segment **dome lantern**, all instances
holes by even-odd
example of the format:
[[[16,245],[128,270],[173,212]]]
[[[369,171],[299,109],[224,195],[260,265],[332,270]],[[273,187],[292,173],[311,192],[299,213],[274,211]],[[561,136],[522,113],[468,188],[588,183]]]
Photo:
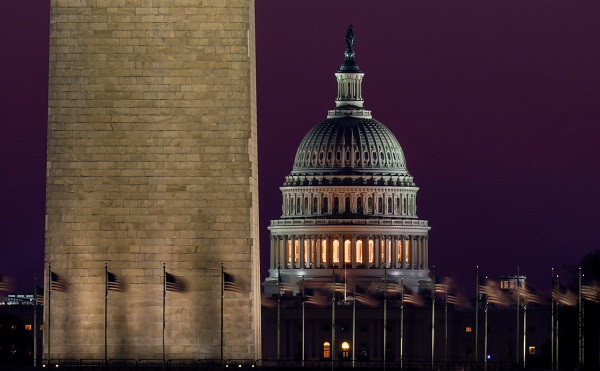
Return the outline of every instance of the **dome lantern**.
[[[336,75],[338,87],[336,102],[336,110],[329,112],[335,116],[344,115],[348,115],[365,117],[365,112],[368,116],[369,112],[362,110],[364,102],[362,95],[362,79],[364,75],[360,70],[354,58],[355,53],[353,49],[354,39],[354,35],[352,25],[350,25],[346,33],[345,39],[347,47],[345,53],[345,59]]]

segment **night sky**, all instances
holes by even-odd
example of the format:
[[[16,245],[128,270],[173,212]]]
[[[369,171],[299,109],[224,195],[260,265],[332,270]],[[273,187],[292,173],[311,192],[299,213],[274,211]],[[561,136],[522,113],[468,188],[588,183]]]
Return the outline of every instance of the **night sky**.
[[[419,218],[429,220],[431,228],[429,260],[438,274],[452,277],[471,287],[477,264],[484,276],[516,275],[517,266],[533,285],[548,291],[552,266],[562,274],[564,264],[576,265],[584,254],[600,247],[600,148],[600,2],[551,1],[422,1],[256,0],[261,240],[264,278],[268,262],[268,224],[281,215],[281,184],[291,171],[295,152],[304,135],[333,109],[337,86],[334,74],[343,61],[345,31],[350,23],[354,24],[356,60],[364,73],[363,90],[366,107],[397,136],[406,156],[408,168],[420,189],[417,200]],[[34,276],[42,276],[44,240],[45,163],[46,144],[49,1],[3,1],[0,16],[0,122],[3,135],[0,139],[0,273],[15,277],[18,287],[32,287]]]

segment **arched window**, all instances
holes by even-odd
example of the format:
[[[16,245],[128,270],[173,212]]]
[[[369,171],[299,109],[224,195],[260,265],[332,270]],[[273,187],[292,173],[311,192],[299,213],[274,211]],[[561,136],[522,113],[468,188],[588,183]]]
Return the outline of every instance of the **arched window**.
[[[377,212],[379,213],[383,213],[384,211],[383,205],[383,201],[382,197],[378,197],[377,202]]]
[[[333,212],[334,214],[339,213],[339,209],[340,205],[339,198],[337,197],[334,198]]]
[[[373,198],[369,196],[367,200],[367,213],[372,213],[373,211]]]
[[[390,214],[394,211],[392,211],[393,205],[392,199],[390,196],[388,199],[388,214]]]
[[[350,348],[350,346],[348,342],[343,342],[341,346],[342,350],[342,358],[344,359],[348,359],[350,358],[349,354]]]
[[[327,258],[327,242],[324,238],[321,242],[321,262],[323,263],[327,263],[328,259]]]
[[[368,241],[368,250],[369,262],[370,264],[374,264],[375,260],[374,261],[375,254],[374,243],[374,239],[373,241],[372,239]]]
[[[357,197],[357,213],[362,214],[363,212],[362,200],[361,197]]]
[[[335,239],[337,240],[333,240],[332,253],[333,254],[332,259],[332,263],[334,264],[338,264],[339,266],[340,260],[340,245],[339,240]]]
[[[362,250],[363,244],[361,240],[357,240],[356,245],[356,263],[363,263],[363,252]]]
[[[344,243],[344,263],[350,263],[352,262],[351,257],[352,259],[351,245],[351,241],[349,240],[345,240]]]
[[[306,197],[304,203],[304,213],[307,214],[309,210],[309,201],[308,197]]]
[[[300,197],[298,197],[296,203],[296,214],[300,214],[301,212],[301,201]]]
[[[313,202],[312,212],[313,214],[318,213],[318,198],[316,197],[314,197]]]
[[[304,257],[303,264],[305,267],[311,261],[309,258],[309,241],[305,239],[304,241],[303,248],[303,252]]]
[[[331,346],[329,342],[324,342],[323,345],[323,358],[328,359],[332,358],[331,357]]]
[[[324,197],[323,201],[322,214],[327,214],[328,212],[329,205],[328,204],[328,197]]]
[[[351,206],[350,197],[346,197],[345,200],[345,210],[343,211],[347,212],[351,212]]]

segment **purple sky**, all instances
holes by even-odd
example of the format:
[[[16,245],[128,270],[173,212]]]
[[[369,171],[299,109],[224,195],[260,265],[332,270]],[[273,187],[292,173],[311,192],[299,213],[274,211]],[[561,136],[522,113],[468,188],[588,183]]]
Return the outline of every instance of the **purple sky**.
[[[533,284],[547,290],[551,268],[576,263],[587,252],[599,248],[600,221],[600,119],[600,28],[598,24],[599,2],[531,1],[376,1],[305,0],[301,1],[257,0],[258,93],[261,238],[263,257],[268,256],[268,221],[279,218],[281,210],[280,186],[292,167],[295,151],[304,135],[333,108],[336,91],[335,73],[343,60],[345,30],[350,22],[354,25],[356,59],[365,76],[363,86],[366,108],[395,133],[407,157],[407,166],[419,187],[418,216],[430,221],[430,262],[439,274],[451,276],[470,286],[478,264],[482,274],[492,277],[515,273],[518,266]],[[15,2],[5,1],[0,16],[0,82],[0,120],[3,135],[0,139],[0,272],[17,278],[20,287],[30,287],[36,274],[40,278],[43,255],[49,1],[32,0]]]

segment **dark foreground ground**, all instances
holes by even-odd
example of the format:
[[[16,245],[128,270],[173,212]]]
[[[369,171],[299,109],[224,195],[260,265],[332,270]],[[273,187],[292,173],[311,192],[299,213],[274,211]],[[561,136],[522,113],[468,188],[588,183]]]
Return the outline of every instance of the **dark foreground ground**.
[[[304,370],[308,371],[317,370],[349,370],[358,371],[367,370],[371,371],[384,370],[401,370],[411,371],[415,370],[456,371],[489,371],[522,370],[522,367],[517,367],[513,364],[492,362],[488,363],[444,363],[416,362],[388,362],[384,366],[383,362],[355,362],[354,364],[350,361],[319,361],[303,362],[252,360],[227,360],[222,362],[218,360],[170,360],[164,363],[160,360],[96,360],[52,360],[40,362],[40,366],[36,367],[29,365],[0,365],[0,370],[17,370],[21,371],[38,370],[111,370],[167,370],[171,371],[204,370],[208,371],[248,369],[257,370]],[[543,370],[539,368],[527,368],[533,370]]]

